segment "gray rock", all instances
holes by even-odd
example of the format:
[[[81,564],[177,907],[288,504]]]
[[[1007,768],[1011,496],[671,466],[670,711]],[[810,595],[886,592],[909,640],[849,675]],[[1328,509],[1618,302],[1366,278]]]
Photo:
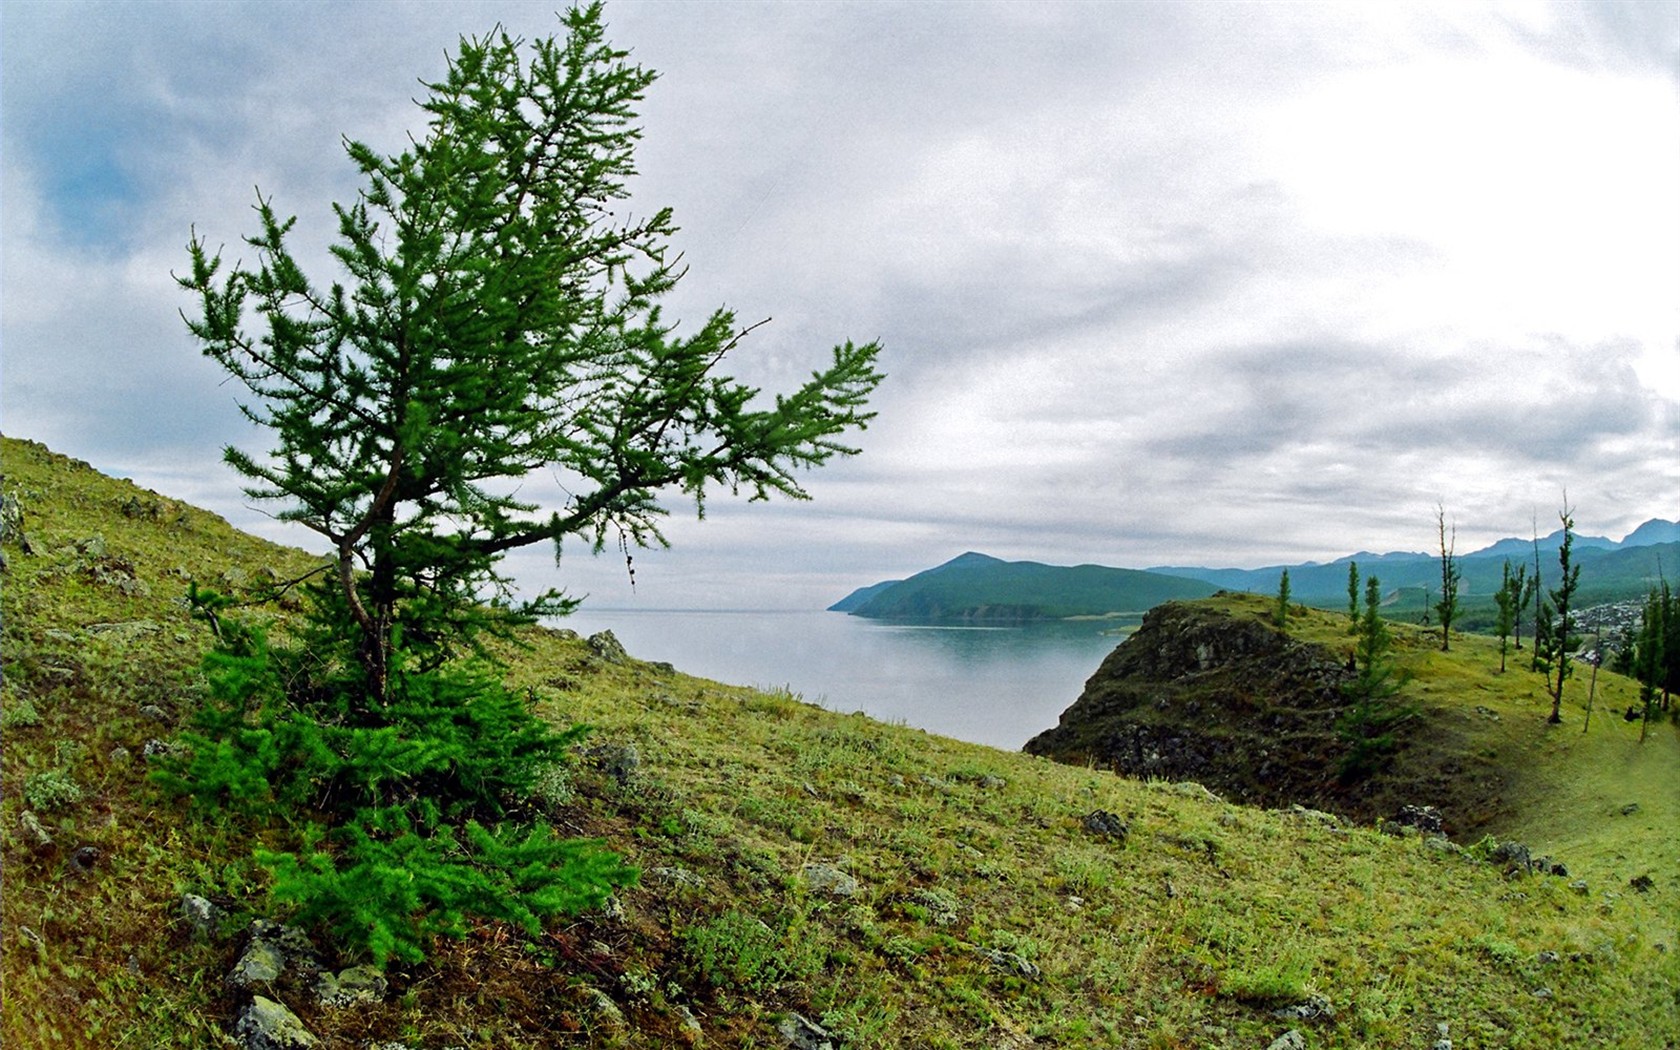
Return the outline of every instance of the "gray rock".
[[[238,987],[247,988],[256,985],[268,985],[277,981],[286,968],[285,954],[279,947],[267,941],[253,940],[246,948],[227,978],[228,982]]]
[[[801,870],[801,876],[808,888],[815,892],[838,898],[850,898],[858,895],[863,891],[861,885],[857,879],[834,865],[823,863],[806,863]]]
[[[1641,808],[1639,802],[1632,802],[1622,807],[1620,811],[1621,815],[1626,816],[1630,816],[1639,812]]]
[[[323,973],[317,979],[314,990],[318,1000],[323,1006],[341,1008],[363,1003],[377,1003],[384,999],[388,986],[387,980],[382,972],[370,965],[360,965],[348,968],[337,974]]]
[[[1268,1050],[1305,1050],[1306,1045],[1305,1040],[1299,1031],[1292,1029],[1287,1031],[1268,1046]]]
[[[1396,824],[1417,828],[1421,832],[1431,834],[1439,834],[1443,829],[1442,815],[1436,807],[1428,805],[1402,805],[1395,819]]]
[[[679,1031],[687,1044],[691,1046],[698,1046],[702,1044],[704,1035],[702,1027],[698,1019],[687,1006],[678,1006],[676,1011],[679,1021]]]
[[[318,1039],[305,1028],[300,1019],[285,1006],[258,994],[240,1016],[234,1028],[234,1035],[246,1050],[304,1050],[318,1045]]]
[[[131,621],[94,623],[85,627],[90,634],[119,642],[128,642],[146,634],[161,630],[160,624],[153,620],[143,619]]]
[[[91,872],[102,857],[102,852],[96,847],[89,845],[83,845],[72,852],[69,861],[69,866],[72,872],[78,875],[85,875]]]
[[[1034,963],[1017,953],[1005,950],[986,947],[978,947],[974,950],[997,969],[1030,980],[1038,980],[1042,975],[1042,971]]]
[[[1273,1011],[1273,1017],[1305,1021],[1334,1018],[1335,1008],[1327,998],[1319,995],[1312,995],[1305,1001]]]
[[[676,886],[691,888],[699,888],[704,886],[704,878],[687,869],[673,866],[658,866],[649,870],[649,874],[663,881]]]
[[[139,713],[144,716],[166,726],[172,724],[174,718],[160,706],[153,704],[146,704],[139,707]]]
[[[1436,1026],[1437,1039],[1431,1046],[1431,1050],[1452,1050],[1452,1043],[1449,1033],[1449,1024],[1445,1022],[1438,1022]]]
[[[619,1006],[602,990],[589,986],[582,991],[586,1005],[597,1021],[612,1027],[622,1027],[625,1022],[625,1017]]]
[[[1503,843],[1495,847],[1489,855],[1489,861],[1498,864],[1502,864],[1507,875],[1528,874],[1534,870],[1534,861],[1527,846],[1521,843],[1512,841]]]
[[[280,924],[259,919],[253,921],[250,928],[250,937],[245,950],[227,978],[228,982],[237,987],[247,988],[257,985],[273,984],[289,969],[307,974],[318,973],[321,969],[318,958],[307,938],[301,931]]]
[[[1590,893],[1590,888],[1588,882],[1583,879],[1576,879],[1568,885],[1570,889],[1579,895],[1585,896]]]
[[[777,1024],[777,1031],[790,1050],[836,1050],[836,1041],[834,1036],[820,1026],[797,1013],[790,1013]]]
[[[206,898],[191,893],[182,895],[180,912],[195,940],[209,940],[215,937],[223,915],[222,910]]]
[[[1120,817],[1099,808],[1082,818],[1082,826],[1089,832],[1100,837],[1114,838],[1123,844],[1129,834],[1129,827]]]
[[[596,656],[608,663],[621,665],[629,662],[630,657],[622,645],[609,629],[587,637],[586,644]]]
[[[639,750],[633,742],[618,743],[601,743],[586,750],[585,755],[595,767],[610,777],[622,787],[632,782],[641,766]]]

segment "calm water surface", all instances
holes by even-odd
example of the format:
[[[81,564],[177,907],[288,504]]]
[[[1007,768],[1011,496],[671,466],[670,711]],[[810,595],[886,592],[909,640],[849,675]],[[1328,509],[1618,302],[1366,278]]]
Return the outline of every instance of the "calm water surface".
[[[1082,622],[987,628],[892,624],[828,612],[674,611],[585,609],[559,624],[587,635],[609,628],[635,658],[671,663],[684,672],[728,683],[766,688],[785,687],[833,711],[860,711],[883,721],[900,722],[946,736],[1016,750],[1031,736],[1055,724],[1061,712],[1080,695],[1084,682],[1136,621]]]

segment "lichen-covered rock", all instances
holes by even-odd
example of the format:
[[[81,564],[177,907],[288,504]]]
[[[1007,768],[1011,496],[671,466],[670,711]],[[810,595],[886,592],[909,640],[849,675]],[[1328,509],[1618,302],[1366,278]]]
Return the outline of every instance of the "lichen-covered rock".
[[[825,863],[807,863],[801,870],[801,876],[808,888],[814,892],[837,898],[850,898],[858,895],[863,891],[861,885],[857,879],[834,865]]]
[[[318,1039],[308,1030],[294,1013],[282,1004],[258,994],[241,1014],[234,1028],[234,1036],[246,1050],[307,1050],[318,1045]]]
[[[323,973],[317,978],[314,988],[317,999],[324,1007],[342,1008],[359,1004],[380,1002],[384,997],[388,987],[387,979],[377,968],[369,965],[361,965],[348,968],[337,974]]]
[[[189,893],[182,896],[180,908],[181,915],[193,937],[198,940],[209,940],[216,935],[222,916],[222,911],[215,904],[204,897]]]
[[[836,1050],[836,1041],[834,1036],[819,1025],[796,1013],[790,1013],[777,1024],[777,1030],[789,1050]]]
[[[586,644],[596,656],[608,663],[615,664],[624,664],[630,661],[628,653],[609,629],[587,637]]]

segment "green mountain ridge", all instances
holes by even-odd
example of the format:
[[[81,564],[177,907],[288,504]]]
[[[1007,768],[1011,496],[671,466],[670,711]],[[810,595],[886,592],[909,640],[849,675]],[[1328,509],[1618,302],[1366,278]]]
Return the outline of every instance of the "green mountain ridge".
[[[1024,561],[1008,562],[976,552],[970,552],[901,581],[886,581],[861,588],[828,609],[871,618],[941,621],[1019,622],[1076,617],[1139,614],[1162,601],[1209,596],[1217,589],[1213,585],[1137,570],[1088,565],[1065,567]]]

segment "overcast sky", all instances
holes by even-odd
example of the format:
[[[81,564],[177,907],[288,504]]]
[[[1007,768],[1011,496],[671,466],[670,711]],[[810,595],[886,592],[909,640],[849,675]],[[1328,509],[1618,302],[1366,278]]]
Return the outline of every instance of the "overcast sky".
[[[820,608],[859,585],[909,574],[969,550],[1052,563],[1265,565],[1432,545],[1437,503],[1457,525],[1460,552],[1555,522],[1566,489],[1581,531],[1619,538],[1648,517],[1680,518],[1680,7],[1666,3],[1314,4],[1304,3],[616,3],[607,5],[611,39],[662,75],[645,102],[636,207],[673,206],[690,272],[666,313],[695,322],[725,304],[747,321],[773,317],[739,349],[734,372],[771,390],[796,384],[841,340],[881,340],[888,375],[860,456],[808,477],[812,503],[710,504],[705,523],[676,503],[669,551],[638,556],[635,594],[614,558],[521,556],[514,571],[532,589],[559,583],[603,606]],[[557,31],[548,6],[532,3],[7,3],[0,10],[1,426],[275,537],[293,539],[245,502],[220,447],[266,448],[177,316],[189,302],[172,284],[191,230],[230,246],[251,230],[255,187],[296,216],[320,284],[333,202],[358,192],[340,135],[396,150],[422,122],[412,101],[462,36],[500,24],[527,38]]]

